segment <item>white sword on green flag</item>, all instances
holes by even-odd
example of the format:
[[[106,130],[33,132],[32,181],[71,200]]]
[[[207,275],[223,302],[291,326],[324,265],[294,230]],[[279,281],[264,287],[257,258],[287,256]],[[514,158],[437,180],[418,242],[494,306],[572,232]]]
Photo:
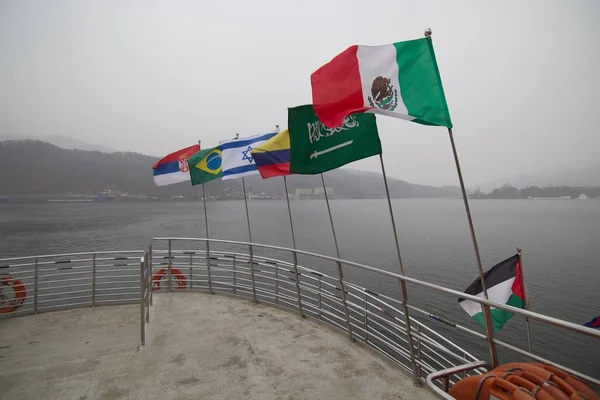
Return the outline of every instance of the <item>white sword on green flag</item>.
[[[318,157],[318,156],[335,150],[352,144],[354,140],[350,140],[350,141],[345,142],[334,146],[329,148],[322,151],[315,151],[310,155],[310,159],[313,159]]]

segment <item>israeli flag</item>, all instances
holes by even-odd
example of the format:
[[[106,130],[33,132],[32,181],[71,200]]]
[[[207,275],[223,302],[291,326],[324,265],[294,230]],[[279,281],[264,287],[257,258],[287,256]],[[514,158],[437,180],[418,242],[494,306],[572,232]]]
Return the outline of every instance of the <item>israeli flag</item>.
[[[259,146],[277,134],[276,132],[263,134],[248,137],[222,141],[218,144],[222,152],[222,180],[233,179],[255,174],[259,174],[257,167],[251,154],[251,152],[255,147]]]

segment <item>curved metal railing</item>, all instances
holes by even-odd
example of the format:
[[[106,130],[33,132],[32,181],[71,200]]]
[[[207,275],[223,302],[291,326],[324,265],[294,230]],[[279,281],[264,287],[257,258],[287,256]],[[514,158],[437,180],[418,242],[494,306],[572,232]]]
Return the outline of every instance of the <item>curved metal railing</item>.
[[[28,289],[27,298],[18,310],[1,316],[24,315],[64,308],[139,302],[141,315],[141,342],[145,343],[145,325],[149,320],[153,291],[198,291],[239,296],[298,312],[302,316],[319,320],[348,335],[351,340],[363,343],[396,363],[421,383],[429,373],[477,361],[477,357],[414,317],[423,316],[448,322],[421,308],[410,304],[403,305],[399,296],[368,288],[356,281],[349,280],[343,275],[352,269],[369,272],[398,282],[403,281],[431,290],[489,305],[547,324],[600,339],[600,332],[548,316],[496,303],[437,285],[362,264],[315,253],[270,245],[215,239],[163,237],[154,239],[149,247],[142,251],[92,252],[0,259],[0,275],[7,274],[21,281]],[[541,362],[550,363],[596,385],[600,385],[600,381],[495,338],[496,345]],[[453,327],[485,342],[485,335],[451,322]],[[1,307],[12,301],[5,291],[0,294]],[[450,377],[452,383],[464,376],[464,372]],[[322,263],[331,263],[338,268],[325,268]],[[299,257],[307,258],[301,264]],[[476,370],[469,373],[479,373],[483,370]],[[260,256],[257,251],[268,253]],[[405,309],[412,315],[406,316]]]

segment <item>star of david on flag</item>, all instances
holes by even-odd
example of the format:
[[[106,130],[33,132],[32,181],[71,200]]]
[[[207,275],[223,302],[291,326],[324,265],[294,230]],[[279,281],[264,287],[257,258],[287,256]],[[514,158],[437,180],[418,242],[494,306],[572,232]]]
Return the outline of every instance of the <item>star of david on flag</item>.
[[[218,144],[222,152],[222,179],[233,179],[255,174],[259,174],[257,167],[251,154],[250,151],[276,135],[276,131],[271,133],[261,134],[248,137],[222,141]]]
[[[248,147],[245,151],[242,151],[243,157],[242,155],[242,160],[248,160],[251,164],[253,161],[253,157],[250,155],[249,155],[253,147],[249,146]]]

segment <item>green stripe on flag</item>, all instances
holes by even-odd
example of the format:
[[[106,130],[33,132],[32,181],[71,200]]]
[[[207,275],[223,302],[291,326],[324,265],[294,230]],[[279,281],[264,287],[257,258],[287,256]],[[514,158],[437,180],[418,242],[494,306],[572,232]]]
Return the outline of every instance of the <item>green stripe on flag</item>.
[[[429,125],[443,126],[451,128],[452,124],[435,56],[431,39],[430,37],[421,39],[394,43],[396,50],[396,59],[399,69],[399,80],[402,99],[407,109],[409,115],[416,118],[413,122]]]
[[[494,331],[498,331],[502,329],[504,325],[514,314],[510,312],[495,308],[491,308],[491,314],[493,322]],[[509,298],[506,304],[513,307],[518,308],[524,309],[525,305],[524,301],[517,296],[512,294]],[[482,312],[480,312],[474,315],[473,314],[473,319],[478,323],[485,329],[485,322],[484,317]]]

